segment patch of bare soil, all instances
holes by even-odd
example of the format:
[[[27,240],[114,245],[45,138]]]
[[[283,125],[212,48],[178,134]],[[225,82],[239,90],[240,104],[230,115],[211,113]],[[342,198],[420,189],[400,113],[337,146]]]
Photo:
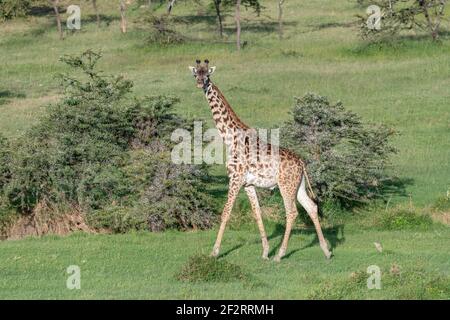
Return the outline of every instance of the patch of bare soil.
[[[49,234],[64,235],[77,231],[82,231],[90,233],[96,233],[97,231],[86,224],[84,216],[81,210],[74,208],[66,213],[56,213],[44,204],[39,203],[30,215],[20,217],[10,226],[6,232],[6,240],[14,240],[21,239],[28,236],[40,236]]]
[[[433,220],[449,226],[450,226],[450,212],[446,212],[441,211],[437,212],[434,212],[431,216]]]

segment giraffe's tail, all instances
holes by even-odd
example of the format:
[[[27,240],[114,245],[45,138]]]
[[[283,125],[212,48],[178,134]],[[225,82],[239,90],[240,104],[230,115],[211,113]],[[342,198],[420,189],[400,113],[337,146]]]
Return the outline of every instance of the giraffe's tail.
[[[305,168],[303,170],[304,176],[305,176],[308,188],[308,190],[312,199],[317,200],[317,198],[313,190],[312,189],[309,177]]]

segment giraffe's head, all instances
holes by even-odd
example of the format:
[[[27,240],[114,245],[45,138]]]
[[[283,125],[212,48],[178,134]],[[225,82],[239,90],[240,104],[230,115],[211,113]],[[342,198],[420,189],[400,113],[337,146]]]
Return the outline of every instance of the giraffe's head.
[[[216,67],[209,67],[209,62],[208,60],[204,60],[204,65],[203,63],[202,65],[200,60],[196,60],[196,65],[195,67],[191,66],[188,66],[196,80],[197,86],[199,88],[204,88],[208,85],[210,80],[209,79],[210,75],[214,72]]]

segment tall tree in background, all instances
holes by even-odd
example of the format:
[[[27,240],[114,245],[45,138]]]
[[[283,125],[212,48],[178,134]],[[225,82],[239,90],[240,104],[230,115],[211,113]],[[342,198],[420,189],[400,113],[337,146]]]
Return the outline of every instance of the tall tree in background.
[[[237,50],[240,51],[241,47],[241,42],[240,37],[241,33],[241,29],[240,18],[241,20],[240,14],[240,10],[241,0],[236,0],[235,14],[236,28],[236,38]]]
[[[100,27],[100,16],[98,10],[97,4],[97,0],[92,0],[93,9],[94,9],[96,15],[96,19],[97,27]]]
[[[441,23],[445,17],[447,0],[356,0],[361,6],[371,5],[375,5],[380,8],[381,20],[381,24],[380,28],[374,28],[369,25],[367,15],[359,15],[360,19],[360,33],[363,38],[373,41],[380,40],[384,38],[389,39],[405,30],[418,29],[422,29],[429,33],[433,40],[438,40]]]
[[[59,36],[62,41],[64,38],[61,21],[61,19],[58,6],[59,6],[59,0],[49,0],[52,6],[55,13],[57,25]]]
[[[221,6],[222,0],[213,0],[214,7],[216,12],[216,14],[218,21],[218,29],[220,38],[223,38],[223,19],[221,10]]]
[[[439,37],[439,29],[442,19],[444,15],[446,2],[448,0],[419,0],[419,5],[421,8],[426,19],[428,29],[434,41]]]
[[[235,9],[236,34],[237,49],[240,50],[241,46],[241,38],[240,40],[241,34],[241,5],[245,7],[246,9],[251,8],[252,8],[258,16],[263,8],[264,7],[260,4],[260,0],[223,0],[223,5],[226,6],[230,6],[234,5]]]
[[[283,21],[282,19],[283,9],[282,7],[285,1],[286,0],[278,0],[278,15],[279,33],[279,39],[281,40],[283,37]]]
[[[121,30],[122,33],[126,33],[127,29],[127,24],[125,15],[126,9],[126,5],[124,0],[120,0],[120,8],[121,18],[121,22],[120,26]]]
[[[168,14],[170,14],[174,5],[175,5],[176,0],[169,0],[168,5]]]

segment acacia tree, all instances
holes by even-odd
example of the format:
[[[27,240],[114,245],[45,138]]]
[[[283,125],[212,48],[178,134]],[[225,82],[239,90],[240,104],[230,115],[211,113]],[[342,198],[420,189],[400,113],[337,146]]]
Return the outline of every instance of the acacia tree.
[[[59,0],[49,0],[49,1],[52,6],[55,13],[56,20],[57,24],[58,31],[60,39],[63,40],[64,38],[64,36],[62,28],[61,19],[59,11]]]
[[[375,5],[379,7],[381,11],[381,25],[378,29],[370,27],[367,22],[367,16],[360,14],[361,25],[360,31],[362,38],[370,40],[378,40],[384,37],[391,37],[403,30],[408,30],[416,28],[425,30],[429,33],[433,40],[438,40],[441,23],[445,16],[445,8],[448,0],[357,0],[362,5]]]

